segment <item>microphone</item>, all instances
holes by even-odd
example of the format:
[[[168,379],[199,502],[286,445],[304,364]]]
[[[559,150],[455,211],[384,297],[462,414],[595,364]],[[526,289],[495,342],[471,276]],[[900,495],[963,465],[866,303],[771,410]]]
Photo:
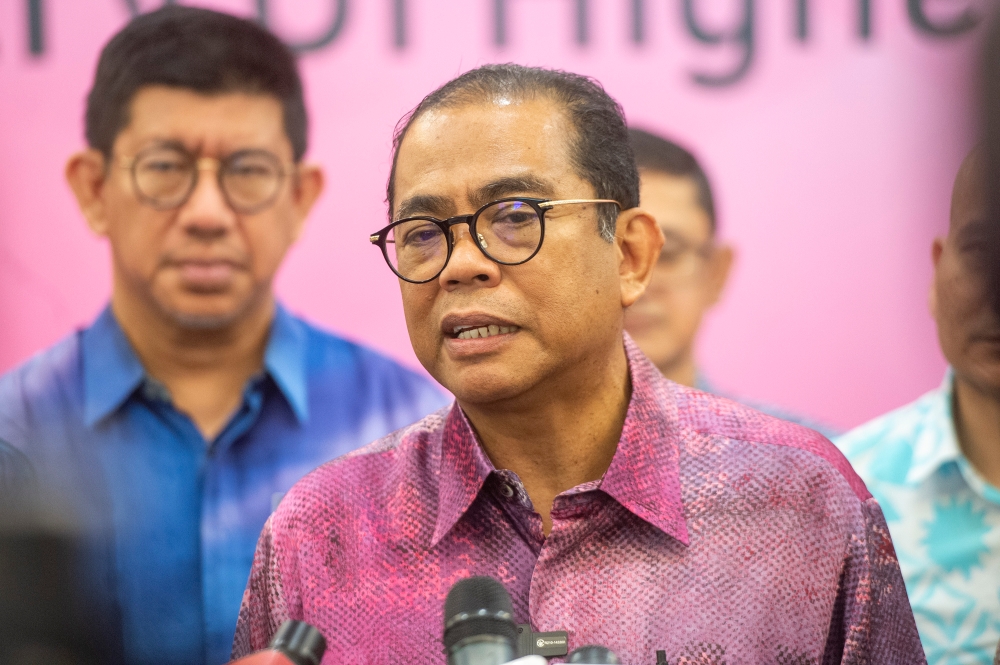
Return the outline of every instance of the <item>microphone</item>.
[[[458,581],[447,594],[444,611],[444,635],[443,640],[449,665],[500,665],[514,659],[517,636],[517,627],[513,619],[513,609],[509,595],[498,581],[489,577],[471,577]]]
[[[236,661],[232,661],[229,665],[319,665],[327,646],[326,641],[318,629],[307,623],[300,621],[288,620],[275,633],[267,649],[256,652]]]
[[[602,646],[596,645],[586,645],[576,649],[568,655],[567,662],[573,664],[606,665],[620,665],[620,660],[614,652]]]

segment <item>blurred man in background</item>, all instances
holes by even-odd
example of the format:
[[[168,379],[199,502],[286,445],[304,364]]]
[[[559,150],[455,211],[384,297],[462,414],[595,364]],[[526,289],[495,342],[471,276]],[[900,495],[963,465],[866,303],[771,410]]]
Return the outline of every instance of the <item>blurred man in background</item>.
[[[1000,315],[991,307],[989,249],[992,221],[988,218],[985,151],[977,149],[965,160],[955,181],[948,234],[934,241],[931,252],[935,272],[930,294],[930,309],[936,321],[941,349],[950,366],[941,386],[912,403],[853,430],[837,441],[882,507],[892,535],[928,661],[933,665],[990,664],[1000,639],[1000,377]]]
[[[275,303],[273,278],[324,184],[321,169],[305,162],[307,120],[297,63],[283,43],[256,24],[207,10],[171,7],[136,18],[103,49],[87,104],[86,135],[90,148],[70,158],[65,173],[92,230],[110,242],[113,270],[111,303],[90,327],[72,335],[0,379],[0,436],[29,457],[44,491],[64,491],[87,527],[109,535],[113,570],[109,584],[121,609],[125,659],[133,663],[220,663],[227,660],[257,537],[275,502],[300,477],[319,464],[419,418],[445,404],[443,395],[426,379],[369,350],[316,329]]]
[[[650,284],[645,293],[626,313],[625,324],[627,330],[642,350],[670,380],[711,393],[721,394],[698,369],[695,358],[697,336],[704,314],[717,303],[725,287],[733,260],[733,248],[718,241],[716,210],[711,185],[702,167],[692,153],[674,142],[645,130],[630,128],[629,137],[639,170],[642,207],[655,217],[665,237],[665,242]],[[829,436],[833,433],[831,429],[770,406],[747,402],[750,406],[774,416],[811,427]]]

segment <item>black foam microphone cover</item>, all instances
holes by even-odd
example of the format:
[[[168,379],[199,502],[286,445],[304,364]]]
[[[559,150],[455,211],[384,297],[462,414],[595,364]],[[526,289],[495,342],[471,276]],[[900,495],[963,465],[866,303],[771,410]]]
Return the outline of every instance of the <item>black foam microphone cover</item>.
[[[283,653],[297,665],[319,665],[326,650],[327,645],[325,639],[318,629],[303,621],[287,620],[277,631],[271,641],[269,647]]]
[[[574,664],[611,665],[620,665],[620,660],[614,652],[602,646],[594,645],[588,645],[577,648],[569,654],[567,662]]]
[[[471,577],[458,581],[448,593],[445,604],[445,616],[444,647],[449,650],[462,640],[477,635],[493,635],[506,639],[515,645],[517,637],[517,628],[513,620],[513,610],[510,597],[502,585],[496,580],[490,577]]]

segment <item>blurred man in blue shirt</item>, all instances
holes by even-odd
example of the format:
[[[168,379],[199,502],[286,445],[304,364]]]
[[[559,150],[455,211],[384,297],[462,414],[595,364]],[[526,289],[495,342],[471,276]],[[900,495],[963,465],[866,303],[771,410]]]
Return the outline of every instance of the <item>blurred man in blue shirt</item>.
[[[996,269],[988,251],[991,232],[988,214],[983,150],[976,150],[966,159],[956,179],[952,201],[950,226],[947,235],[934,241],[932,251],[935,274],[929,299],[943,353],[950,365],[941,386],[911,403],[855,429],[836,441],[882,507],[896,550],[922,642],[930,665],[990,665],[1000,636],[1000,316],[990,305],[989,272]]]
[[[125,661],[133,663],[221,663],[227,660],[258,534],[281,494],[313,467],[410,423],[447,403],[432,383],[374,352],[321,331],[290,314],[273,297],[272,280],[324,184],[320,168],[303,162],[307,122],[301,82],[294,58],[282,43],[255,23],[203,9],[170,7],[137,18],[106,44],[87,104],[86,135],[90,149],[70,158],[65,173],[92,230],[109,241],[113,265],[112,301],[90,327],[70,336],[0,379],[0,438],[26,454],[43,488],[66,495],[83,522],[106,537],[106,585],[121,611]]]

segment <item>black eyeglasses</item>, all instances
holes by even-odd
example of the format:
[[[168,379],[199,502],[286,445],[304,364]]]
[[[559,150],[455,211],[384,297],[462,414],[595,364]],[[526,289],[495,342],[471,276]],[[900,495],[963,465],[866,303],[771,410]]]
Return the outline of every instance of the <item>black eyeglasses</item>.
[[[200,172],[204,170],[215,171],[219,186],[229,206],[240,214],[255,214],[274,204],[287,172],[278,157],[266,150],[252,149],[237,151],[221,159],[198,157],[182,147],[169,144],[159,144],[143,150],[133,157],[124,157],[121,167],[131,172],[133,185],[140,200],[158,210],[172,210],[184,205],[194,191]]]
[[[670,229],[662,228],[666,242],[661,250],[656,269],[656,279],[671,283],[686,281],[695,276],[698,272],[711,257],[717,247],[712,238],[700,244],[687,239],[681,234]]]
[[[410,217],[396,221],[370,236],[371,243],[379,246],[390,269],[400,278],[411,283],[425,283],[437,278],[446,266],[453,252],[454,242],[451,227],[460,224],[468,224],[472,239],[485,256],[502,265],[520,265],[533,258],[541,248],[544,237],[544,220],[546,212],[557,205],[598,204],[612,204],[621,207],[617,201],[605,199],[582,199],[554,200],[520,197],[511,197],[488,203],[471,215],[461,215],[442,220],[427,216]]]

